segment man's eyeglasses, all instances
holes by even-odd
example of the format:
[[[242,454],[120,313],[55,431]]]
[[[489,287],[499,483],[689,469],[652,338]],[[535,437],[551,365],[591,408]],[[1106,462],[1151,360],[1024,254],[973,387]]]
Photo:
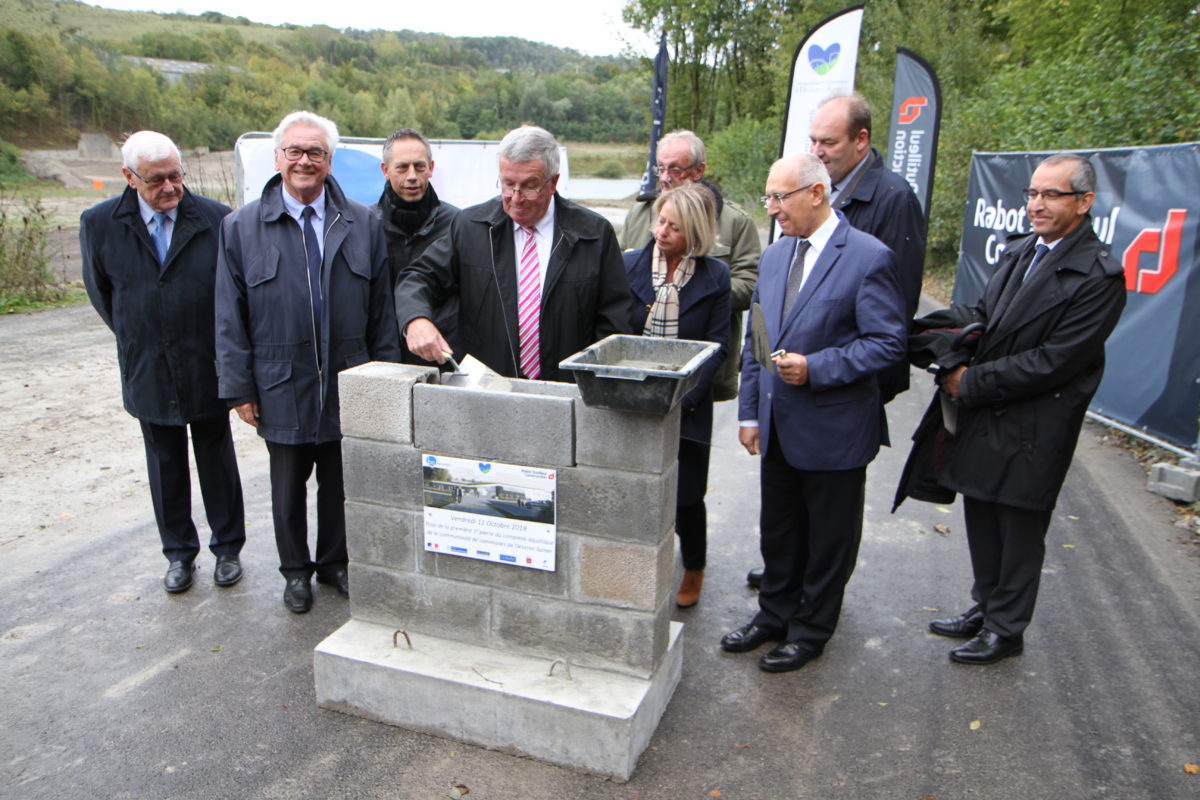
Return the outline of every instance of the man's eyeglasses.
[[[773,193],[762,196],[759,199],[764,208],[768,208],[772,201],[777,204],[782,204],[783,200],[792,195],[803,190],[811,187],[815,183],[811,183],[786,192],[780,193]]]
[[[551,181],[551,178],[540,186],[535,188],[518,187],[503,184],[497,181],[497,185],[500,191],[501,195],[504,199],[511,199],[514,195],[518,195],[526,201],[531,201],[537,199],[542,192]]]
[[[129,168],[129,172],[151,188],[158,188],[168,181],[174,185],[181,185],[187,173],[184,171],[150,177],[149,178],[141,176],[136,170]]]
[[[1022,190],[1022,195],[1027,202],[1033,201],[1040,196],[1047,200],[1052,200],[1066,196],[1079,196],[1087,193],[1082,191],[1062,191],[1050,189],[1041,191],[1030,188]]]
[[[322,148],[311,148],[307,149],[298,147],[288,147],[280,149],[286,159],[293,162],[299,161],[306,154],[312,163],[321,163],[326,159],[328,152]]]
[[[667,175],[672,178],[678,178],[685,173],[694,169],[695,164],[684,167],[666,167],[659,165],[655,165],[652,169],[653,174],[657,176]]]

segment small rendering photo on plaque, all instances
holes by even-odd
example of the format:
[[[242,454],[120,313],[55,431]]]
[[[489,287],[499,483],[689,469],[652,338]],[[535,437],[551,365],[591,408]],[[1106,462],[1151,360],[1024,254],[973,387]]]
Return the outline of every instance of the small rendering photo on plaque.
[[[556,470],[425,454],[422,458],[425,551],[441,553],[554,572],[556,539]]]

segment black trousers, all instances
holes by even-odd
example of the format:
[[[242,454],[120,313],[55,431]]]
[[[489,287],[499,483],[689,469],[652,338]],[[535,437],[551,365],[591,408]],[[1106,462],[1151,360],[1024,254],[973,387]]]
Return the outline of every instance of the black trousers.
[[[837,626],[846,583],[853,569],[862,533],[866,467],[834,471],[795,470],[785,459],[772,426],[771,441],[763,454],[760,471],[761,495],[760,530],[764,571],[759,596],[760,609],[753,621],[758,626],[781,632],[786,641],[798,643],[815,652],[821,652]]]
[[[710,451],[709,444],[681,438],[679,443],[678,458],[679,465],[675,530],[679,539],[682,563],[686,570],[703,570],[706,564],[706,509],[704,498],[706,493]]]
[[[245,543],[244,502],[229,419],[226,415],[182,425],[162,425],[141,421],[153,507],[164,554],[169,561],[194,561],[200,550],[198,534],[192,518],[191,480],[187,447],[189,427],[201,492],[211,533],[209,548],[214,555],[238,555]]]
[[[333,573],[348,563],[345,535],[344,494],[340,441],[311,444],[288,445],[268,441],[273,515],[277,547],[280,559],[280,572],[287,578],[309,578],[315,571],[318,575],[332,577]],[[306,484],[315,467],[317,483],[317,534],[316,561],[311,559],[308,538]]]
[[[1053,512],[1029,510],[964,496],[964,512],[974,579],[972,596],[985,610],[984,627],[1002,636],[1010,637],[1022,634],[1032,617],[1039,587],[1045,551],[1045,538]]]

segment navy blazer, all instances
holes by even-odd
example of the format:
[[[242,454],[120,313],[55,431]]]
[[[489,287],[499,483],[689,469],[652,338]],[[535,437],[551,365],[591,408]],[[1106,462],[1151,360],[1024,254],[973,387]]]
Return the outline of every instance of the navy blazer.
[[[700,380],[682,400],[680,431],[683,438],[708,444],[711,438],[714,376],[730,347],[729,336],[731,309],[731,292],[730,269],[725,263],[715,258],[703,256],[696,259],[694,275],[680,291],[679,338],[715,342],[721,347],[700,369]],[[641,250],[627,251],[623,256],[631,292],[630,323],[635,334],[642,334],[649,308],[655,298],[651,273],[652,241]]]
[[[761,449],[765,453],[773,423],[785,458],[793,468],[807,470],[843,470],[863,467],[872,460],[888,436],[876,373],[904,356],[908,321],[893,252],[873,237],[851,227],[840,212],[838,216],[838,224],[814,265],[786,320],[780,321],[788,272],[797,239],[784,235],[764,252],[753,300],[762,306],[771,348],[801,354],[808,358],[808,382],[801,387],[785,383],[772,371],[762,369],[753,356],[751,331],[746,333],[739,400],[739,420],[759,420]]]

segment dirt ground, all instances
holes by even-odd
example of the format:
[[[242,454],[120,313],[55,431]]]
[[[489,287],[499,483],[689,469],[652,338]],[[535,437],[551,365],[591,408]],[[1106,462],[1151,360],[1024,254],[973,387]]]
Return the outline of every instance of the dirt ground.
[[[4,335],[0,339],[0,429],[0,505],[5,511],[5,524],[0,527],[0,549],[31,533],[88,534],[77,526],[80,520],[110,519],[130,514],[144,516],[150,511],[142,441],[137,421],[122,411],[114,337],[88,304],[74,308],[13,315],[2,319]],[[234,427],[240,459],[265,459],[264,450],[248,425]]]

